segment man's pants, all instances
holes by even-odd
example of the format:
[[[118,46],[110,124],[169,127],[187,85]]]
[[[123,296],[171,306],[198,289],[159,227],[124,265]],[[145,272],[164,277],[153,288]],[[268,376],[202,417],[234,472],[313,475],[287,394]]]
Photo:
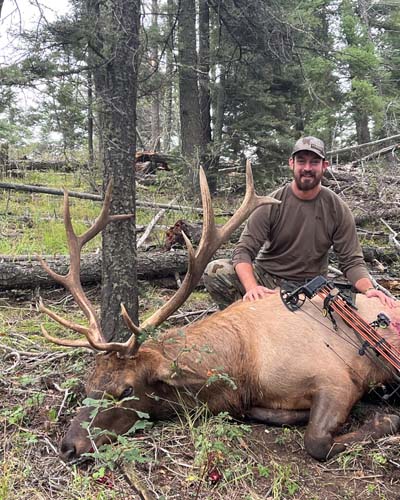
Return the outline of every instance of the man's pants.
[[[228,259],[218,259],[209,263],[204,272],[203,278],[205,287],[221,310],[225,308],[232,303],[244,297],[245,291],[237,276],[231,261]],[[274,290],[279,285],[279,279],[270,275],[264,271],[261,272],[257,267],[253,265],[253,270],[258,284]]]

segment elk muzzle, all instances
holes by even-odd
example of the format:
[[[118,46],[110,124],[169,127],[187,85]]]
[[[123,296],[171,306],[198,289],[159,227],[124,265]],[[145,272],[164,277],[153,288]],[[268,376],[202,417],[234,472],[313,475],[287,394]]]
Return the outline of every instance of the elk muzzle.
[[[102,410],[93,418],[93,407],[85,407],[80,409],[77,415],[73,420],[67,432],[60,443],[59,452],[61,458],[67,462],[79,459],[82,455],[94,451],[104,444],[113,442],[117,435],[125,434],[134,424],[138,418],[135,412],[127,408],[118,407]]]

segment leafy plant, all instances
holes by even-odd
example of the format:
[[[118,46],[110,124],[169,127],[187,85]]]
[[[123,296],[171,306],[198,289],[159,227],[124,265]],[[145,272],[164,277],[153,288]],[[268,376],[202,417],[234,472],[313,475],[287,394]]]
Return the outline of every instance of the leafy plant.
[[[272,474],[273,478],[272,487],[272,495],[274,499],[281,499],[284,493],[286,493],[290,496],[292,496],[298,491],[299,487],[296,477],[298,477],[298,473],[295,473],[290,464],[285,465],[283,464],[279,464],[276,462],[272,462]]]
[[[95,451],[86,453],[83,455],[95,459],[98,465],[113,470],[120,465],[122,461],[133,462],[147,462],[148,460],[143,450],[133,438],[137,431],[146,429],[152,426],[152,423],[148,421],[149,415],[146,413],[134,410],[139,418],[131,428],[126,433],[119,435],[108,430],[101,429],[94,427],[94,422],[96,417],[100,411],[106,411],[122,405],[126,401],[139,399],[134,396],[127,397],[121,400],[117,400],[109,396],[98,399],[87,398],[83,401],[83,405],[91,407],[90,421],[81,423],[82,427],[87,430]],[[114,442],[101,445],[97,450],[95,443],[95,439],[103,435],[107,435]]]

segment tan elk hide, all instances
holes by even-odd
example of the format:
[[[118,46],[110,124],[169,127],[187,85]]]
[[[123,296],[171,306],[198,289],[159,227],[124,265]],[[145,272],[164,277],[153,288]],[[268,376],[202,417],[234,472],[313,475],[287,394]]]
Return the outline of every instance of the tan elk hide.
[[[79,237],[74,234],[70,220],[67,195],[63,206],[71,254],[71,269],[67,277],[56,275],[44,265],[51,274],[69,290],[86,315],[90,326],[86,327],[64,320],[40,303],[40,309],[61,324],[87,336],[83,342],[51,337],[42,326],[43,334],[50,340],[62,345],[77,345],[90,347],[103,352],[96,355],[96,366],[87,383],[87,396],[93,399],[109,398],[118,403],[104,411],[100,410],[91,421],[92,428],[105,429],[114,434],[126,433],[144,412],[152,419],[164,419],[174,415],[182,402],[187,407],[195,406],[199,401],[207,403],[211,412],[227,411],[237,418],[248,418],[274,425],[306,423],[305,448],[316,459],[323,460],[345,449],[348,444],[364,439],[367,435],[376,438],[397,430],[400,425],[400,416],[382,414],[355,432],[338,436],[341,425],[345,422],[352,407],[371,386],[393,380],[394,375],[390,368],[377,363],[374,355],[359,356],[360,342],[353,331],[337,317],[338,332],[334,332],[330,320],[321,315],[322,303],[318,297],[306,302],[299,311],[291,312],[286,308],[278,293],[254,302],[239,302],[187,327],[169,329],[156,339],[149,339],[139,346],[136,337],[146,327],[159,325],[182,304],[198,281],[206,265],[216,250],[256,207],[276,200],[255,195],[249,163],[247,169],[247,188],[244,202],[232,218],[221,229],[215,226],[205,175],[201,172],[201,184],[204,212],[204,223],[202,239],[195,253],[188,240],[189,269],[182,286],[169,301],[140,327],[135,325],[123,308],[123,317],[133,333],[126,343],[106,342],[93,307],[85,295],[79,282],[79,252],[84,243],[114,217],[108,215],[111,192],[107,192],[103,209],[96,227]],[[60,446],[60,455],[66,460],[74,459],[112,439],[104,433],[93,438],[82,423],[89,421],[94,408],[82,407],[72,422]],[[378,299],[358,295],[357,300],[358,312],[369,322],[375,320],[378,313],[383,311],[394,321],[400,320],[400,309],[385,310]],[[383,333],[395,347],[400,345],[399,334],[392,325]]]

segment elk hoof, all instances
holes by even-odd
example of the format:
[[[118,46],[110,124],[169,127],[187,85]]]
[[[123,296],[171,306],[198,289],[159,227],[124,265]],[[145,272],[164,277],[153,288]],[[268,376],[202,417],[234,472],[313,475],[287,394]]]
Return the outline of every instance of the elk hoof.
[[[306,451],[315,459],[319,461],[325,461],[331,458],[335,455],[343,451],[345,448],[344,444],[334,443],[330,436],[320,437],[315,437],[311,436],[306,433],[304,442]]]
[[[387,435],[394,434],[399,430],[400,426],[400,416],[393,414],[375,414],[375,415],[371,423],[372,431],[372,437],[377,438]]]
[[[74,445],[70,445],[63,443],[62,443],[60,447],[59,457],[65,462],[69,462],[77,458],[76,449]]]

